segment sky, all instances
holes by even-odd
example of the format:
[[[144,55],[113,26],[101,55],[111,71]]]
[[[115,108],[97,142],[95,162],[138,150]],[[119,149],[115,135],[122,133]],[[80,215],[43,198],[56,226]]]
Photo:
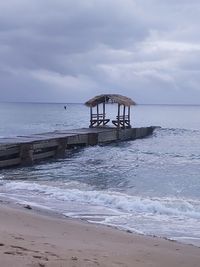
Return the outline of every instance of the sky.
[[[84,102],[89,98],[102,93],[116,93],[128,96],[139,104],[200,104],[200,0],[195,0],[8,0],[0,2],[0,101],[41,102],[60,102],[65,103]]]

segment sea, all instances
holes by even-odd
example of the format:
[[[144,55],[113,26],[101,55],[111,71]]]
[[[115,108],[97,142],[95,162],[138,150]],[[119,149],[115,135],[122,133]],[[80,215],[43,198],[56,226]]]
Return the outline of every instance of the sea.
[[[120,229],[145,235],[156,236],[195,245],[200,247],[200,106],[168,105],[136,105],[131,108],[131,119],[132,127],[153,126],[159,126],[152,135],[147,138],[124,142],[118,142],[101,146],[94,146],[74,149],[63,159],[44,162],[34,166],[0,170],[0,197],[22,205],[29,204],[33,207],[41,208],[56,212],[67,217],[82,219],[92,223],[114,226]],[[88,127],[89,123],[89,109],[82,104],[0,103],[0,138],[7,137],[19,136],[50,131]],[[117,111],[115,104],[109,104],[107,108],[107,116],[114,119]]]

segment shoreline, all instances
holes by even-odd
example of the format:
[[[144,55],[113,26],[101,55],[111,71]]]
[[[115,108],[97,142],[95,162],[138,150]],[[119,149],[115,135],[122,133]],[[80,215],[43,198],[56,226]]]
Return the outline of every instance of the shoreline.
[[[90,222],[89,220],[81,218],[74,218],[61,213],[54,210],[38,204],[25,201],[19,202],[15,202],[17,201],[11,198],[10,197],[8,201],[5,196],[0,196],[0,204],[3,203],[7,204],[12,207],[15,208],[23,209],[27,208],[24,206],[30,206],[32,211],[33,212],[37,214],[45,215],[56,218],[61,219],[66,219],[78,221],[82,223],[87,223],[93,225],[107,227],[116,230],[129,233],[130,234],[137,235],[143,237],[148,237],[157,238],[162,240],[166,240],[170,242],[174,242],[190,246],[194,246],[195,247],[200,248],[200,247],[199,243],[192,243],[181,241],[177,239],[170,238],[163,236],[158,236],[154,234],[150,235],[151,234],[147,234],[137,231],[133,231],[135,230],[125,228],[115,225],[102,223],[97,221]],[[187,239],[190,240],[192,239]]]
[[[157,237],[145,236],[138,234],[120,230],[113,227],[90,223],[84,220],[76,219],[72,219],[48,210],[46,211],[33,207],[30,209],[25,208],[21,205],[15,204],[1,199],[0,206],[0,234],[1,238],[0,243],[0,266],[18,267],[25,266],[42,267],[51,266],[60,267],[69,266],[73,267],[78,266],[126,266],[130,267],[134,266],[143,267],[141,266],[166,267],[170,266],[177,267],[198,267],[200,260],[200,248],[193,245],[189,245]]]

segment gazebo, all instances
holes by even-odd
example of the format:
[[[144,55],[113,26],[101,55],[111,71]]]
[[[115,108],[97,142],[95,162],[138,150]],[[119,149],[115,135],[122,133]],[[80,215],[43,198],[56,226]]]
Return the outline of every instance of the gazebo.
[[[130,121],[130,106],[136,104],[133,100],[127,97],[117,94],[104,94],[96,96],[95,97],[89,100],[84,104],[89,107],[90,107],[90,128],[95,127],[104,127],[110,120],[110,119],[106,117],[105,107],[106,103],[117,103],[118,105],[118,110],[117,114],[116,119],[112,120],[112,123],[115,127],[124,129],[127,128],[131,128]],[[103,104],[103,110],[101,114],[100,112],[99,105]],[[121,105],[122,107],[122,115],[121,112]]]

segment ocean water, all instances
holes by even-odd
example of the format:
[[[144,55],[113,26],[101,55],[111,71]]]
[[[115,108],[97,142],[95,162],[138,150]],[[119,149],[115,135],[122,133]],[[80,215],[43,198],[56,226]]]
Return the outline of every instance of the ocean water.
[[[146,235],[154,235],[200,246],[200,106],[183,106],[137,105],[132,108],[132,125],[136,127],[155,125],[163,127],[156,130],[153,135],[147,138],[138,140],[111,144],[103,146],[88,147],[74,150],[64,159],[41,164],[31,167],[0,170],[0,195],[18,203],[29,203],[33,206],[37,206],[56,211],[70,217],[83,219],[97,223],[116,226],[120,228],[129,230]],[[58,129],[67,129],[87,127],[89,119],[89,111],[83,104],[67,104],[67,110],[63,108],[64,104],[40,104],[0,103],[0,137],[22,135],[51,131]],[[107,112],[114,118],[116,105],[109,105]]]

